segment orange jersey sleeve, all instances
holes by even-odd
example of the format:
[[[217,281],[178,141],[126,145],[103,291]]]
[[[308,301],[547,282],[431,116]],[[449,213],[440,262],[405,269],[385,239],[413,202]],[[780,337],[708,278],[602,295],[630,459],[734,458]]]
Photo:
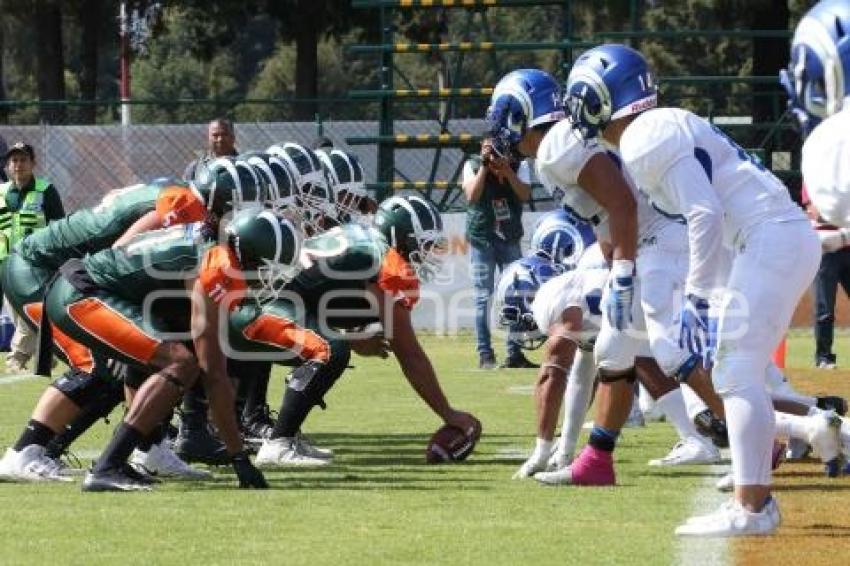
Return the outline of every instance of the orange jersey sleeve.
[[[234,253],[227,246],[217,245],[208,250],[203,257],[200,272],[198,276],[205,293],[217,304],[225,303],[230,311],[236,308],[244,298],[247,286]]]
[[[383,259],[377,282],[380,288],[391,295],[407,309],[412,309],[418,301],[419,295],[419,281],[414,271],[410,265],[394,248],[390,248]]]
[[[156,209],[163,227],[199,222],[205,220],[207,212],[203,202],[199,194],[189,186],[171,185],[163,188],[157,198]]]

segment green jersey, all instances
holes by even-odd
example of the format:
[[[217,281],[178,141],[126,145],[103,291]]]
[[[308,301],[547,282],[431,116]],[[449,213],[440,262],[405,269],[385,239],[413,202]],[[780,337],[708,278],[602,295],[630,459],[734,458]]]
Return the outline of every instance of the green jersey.
[[[116,248],[109,248],[83,258],[82,264],[92,281],[101,289],[132,302],[141,304],[149,294],[158,291],[173,291],[163,297],[178,299],[185,295],[186,281],[196,278],[200,280],[206,294],[216,302],[229,301],[231,308],[235,307],[244,295],[246,285],[240,267],[232,250],[227,245],[219,245],[201,237],[195,225],[184,225],[142,234],[132,239],[127,245]]]
[[[109,247],[136,221],[151,211],[157,211],[163,226],[187,222],[203,221],[205,211],[198,195],[186,182],[163,177],[148,184],[134,185],[109,192],[96,207],[77,211],[66,217],[56,221],[26,237],[18,246],[18,252],[26,261],[55,271],[68,259],[77,258]]]
[[[418,298],[419,282],[410,266],[393,248],[389,247],[382,235],[376,231],[358,224],[346,224],[304,241],[302,255],[304,268],[286,288],[300,296],[308,309],[325,317],[330,325],[340,328],[350,328],[377,321],[377,312],[365,291],[367,285],[372,282],[406,307],[412,309]]]

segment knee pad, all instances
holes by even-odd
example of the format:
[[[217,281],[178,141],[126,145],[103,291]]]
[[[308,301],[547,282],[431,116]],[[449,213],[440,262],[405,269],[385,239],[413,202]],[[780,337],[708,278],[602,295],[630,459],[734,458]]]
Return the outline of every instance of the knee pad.
[[[594,353],[597,365],[600,369],[613,374],[625,372],[633,367],[635,357],[639,349],[638,341],[626,332],[617,331],[605,325],[600,333],[594,345]]]
[[[634,383],[636,380],[636,375],[635,368],[633,367],[623,371],[613,371],[600,368],[598,374],[598,381],[601,383],[613,383],[624,380],[630,383]]]
[[[693,355],[685,361],[676,371],[674,375],[675,378],[679,383],[686,384],[693,370],[697,364],[701,362],[701,357],[697,355]]]
[[[76,369],[69,369],[50,385],[55,388],[81,408],[112,398],[116,389],[115,384]],[[120,391],[120,387],[116,388]]]

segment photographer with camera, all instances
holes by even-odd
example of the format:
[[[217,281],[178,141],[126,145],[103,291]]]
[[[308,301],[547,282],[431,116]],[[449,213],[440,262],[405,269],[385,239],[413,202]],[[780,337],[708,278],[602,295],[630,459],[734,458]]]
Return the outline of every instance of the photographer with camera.
[[[496,268],[500,270],[522,256],[520,242],[523,232],[521,219],[523,204],[529,200],[531,193],[529,168],[527,162],[518,160],[511,155],[502,155],[495,151],[491,140],[486,138],[482,142],[480,156],[471,156],[466,162],[463,170],[462,185],[468,203],[467,214],[466,236],[471,246],[471,268],[475,292],[476,312],[476,338],[480,369],[492,369],[496,368],[496,359],[491,345],[489,319],[490,303],[494,288]],[[525,358],[517,342],[507,340],[507,357],[500,367],[507,368],[532,368],[537,366]]]

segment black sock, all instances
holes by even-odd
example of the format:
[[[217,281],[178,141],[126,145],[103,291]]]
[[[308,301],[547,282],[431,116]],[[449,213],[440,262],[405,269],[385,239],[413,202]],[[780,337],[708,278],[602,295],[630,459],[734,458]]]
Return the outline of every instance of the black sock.
[[[165,435],[164,425],[159,425],[148,435],[144,436],[140,441],[138,445],[138,449],[143,452],[147,452],[151,449],[153,445],[158,444],[162,441]]]
[[[293,390],[287,387],[284,396],[278,419],[273,429],[272,438],[293,437],[306,419],[313,405],[307,399],[303,392]]]
[[[99,472],[106,471],[110,469],[120,468],[126,462],[134,448],[138,446],[144,436],[142,433],[125,422],[122,422],[118,428],[104,451],[98,459],[92,471]]]
[[[613,452],[616,446],[616,442],[619,435],[619,431],[607,429],[595,424],[589,436],[588,444],[593,447],[608,452]]]
[[[247,416],[252,414],[267,405],[267,393],[271,370],[271,363],[265,362],[261,362],[256,364],[255,372],[246,392],[245,403],[243,414]]]
[[[30,419],[13,448],[17,453],[27,446],[34,444],[41,446],[45,446],[57,435],[50,428],[35,420]]]

